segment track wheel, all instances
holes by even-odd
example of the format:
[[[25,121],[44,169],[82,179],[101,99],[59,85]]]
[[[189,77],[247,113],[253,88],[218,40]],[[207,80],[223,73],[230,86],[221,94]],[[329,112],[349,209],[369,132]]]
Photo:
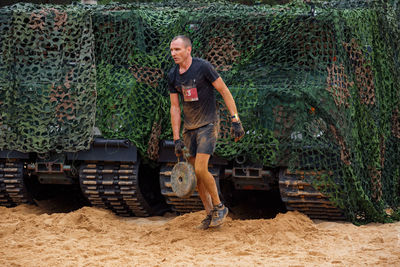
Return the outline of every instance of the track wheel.
[[[282,200],[285,204],[288,210],[296,210],[305,214],[313,219],[338,220],[344,220],[345,218],[342,211],[334,206],[327,196],[323,194],[312,186],[309,182],[311,179],[315,179],[324,172],[297,170],[294,173],[287,170],[281,170],[279,174],[279,186]]]
[[[8,207],[14,207],[20,204],[28,203],[32,202],[25,185],[23,177],[24,177],[24,163],[17,159],[0,160],[0,205]]]
[[[93,206],[109,209],[118,215],[123,216],[136,216],[145,217],[153,214],[152,209],[142,194],[139,187],[138,174],[138,164],[134,162],[95,162],[91,163],[87,162],[81,165],[79,174],[81,190],[85,196]]]

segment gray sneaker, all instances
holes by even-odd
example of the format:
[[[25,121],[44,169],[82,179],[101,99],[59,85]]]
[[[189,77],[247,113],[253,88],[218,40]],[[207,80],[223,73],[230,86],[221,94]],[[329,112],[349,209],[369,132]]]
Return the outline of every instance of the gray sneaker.
[[[196,227],[198,228],[196,229],[204,230],[208,229],[210,225],[212,219],[212,215],[210,214],[208,214],[205,219],[202,220],[200,225]]]
[[[228,208],[224,206],[226,205],[220,204],[216,206],[215,206],[212,213],[212,219],[210,224],[209,227],[216,227],[221,225],[226,217],[228,213]]]

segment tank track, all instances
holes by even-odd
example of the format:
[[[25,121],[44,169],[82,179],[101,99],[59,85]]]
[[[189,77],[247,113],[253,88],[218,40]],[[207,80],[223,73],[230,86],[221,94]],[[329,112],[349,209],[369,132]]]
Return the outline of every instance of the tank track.
[[[145,217],[151,215],[151,209],[142,195],[139,188],[138,175],[138,165],[132,162],[127,163],[111,162],[96,162],[94,163],[86,163],[81,165],[79,174],[81,190],[85,196],[93,206],[112,210],[116,214],[120,216],[134,216]]]
[[[2,160],[0,163],[0,205],[8,207],[14,207],[20,204],[28,203],[32,202],[28,194],[23,178],[24,167],[24,163],[17,160],[13,161],[7,160]]]
[[[196,188],[195,192],[188,198],[180,198],[176,196],[172,189],[171,184],[171,172],[174,166],[174,163],[170,163],[161,166],[160,171],[160,182],[161,192],[166,199],[167,204],[170,205],[172,210],[182,214],[187,213],[199,211],[204,209],[203,205],[198,192]],[[219,168],[213,167],[209,167],[209,170],[216,180],[218,186]]]
[[[313,219],[334,220],[345,220],[343,212],[339,209],[335,207],[328,197],[320,192],[307,182],[309,176],[314,176],[319,174],[314,171],[308,171],[298,170],[294,172],[291,172],[287,170],[282,170],[279,175],[279,185],[282,201],[286,204],[287,210],[301,212]]]

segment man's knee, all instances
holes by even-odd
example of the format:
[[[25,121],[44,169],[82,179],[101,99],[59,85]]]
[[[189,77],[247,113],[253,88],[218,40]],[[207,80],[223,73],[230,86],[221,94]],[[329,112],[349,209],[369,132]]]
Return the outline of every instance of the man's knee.
[[[195,167],[195,172],[196,176],[199,180],[200,184],[202,182],[203,178],[207,175],[208,171],[208,169],[207,168],[197,167],[196,169]]]
[[[195,173],[199,180],[200,179],[206,179],[208,174],[208,163],[210,155],[206,154],[198,153],[195,160],[195,166],[194,164]]]

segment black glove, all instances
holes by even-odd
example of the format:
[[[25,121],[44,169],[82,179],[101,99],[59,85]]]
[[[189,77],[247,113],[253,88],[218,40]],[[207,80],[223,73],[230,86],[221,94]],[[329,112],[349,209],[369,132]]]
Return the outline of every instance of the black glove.
[[[235,142],[239,141],[244,135],[245,134],[244,130],[240,121],[236,122],[232,122],[231,134],[232,134],[235,139]]]
[[[183,155],[183,149],[185,146],[184,142],[180,139],[174,141],[175,147],[175,153],[177,157],[179,157]]]

